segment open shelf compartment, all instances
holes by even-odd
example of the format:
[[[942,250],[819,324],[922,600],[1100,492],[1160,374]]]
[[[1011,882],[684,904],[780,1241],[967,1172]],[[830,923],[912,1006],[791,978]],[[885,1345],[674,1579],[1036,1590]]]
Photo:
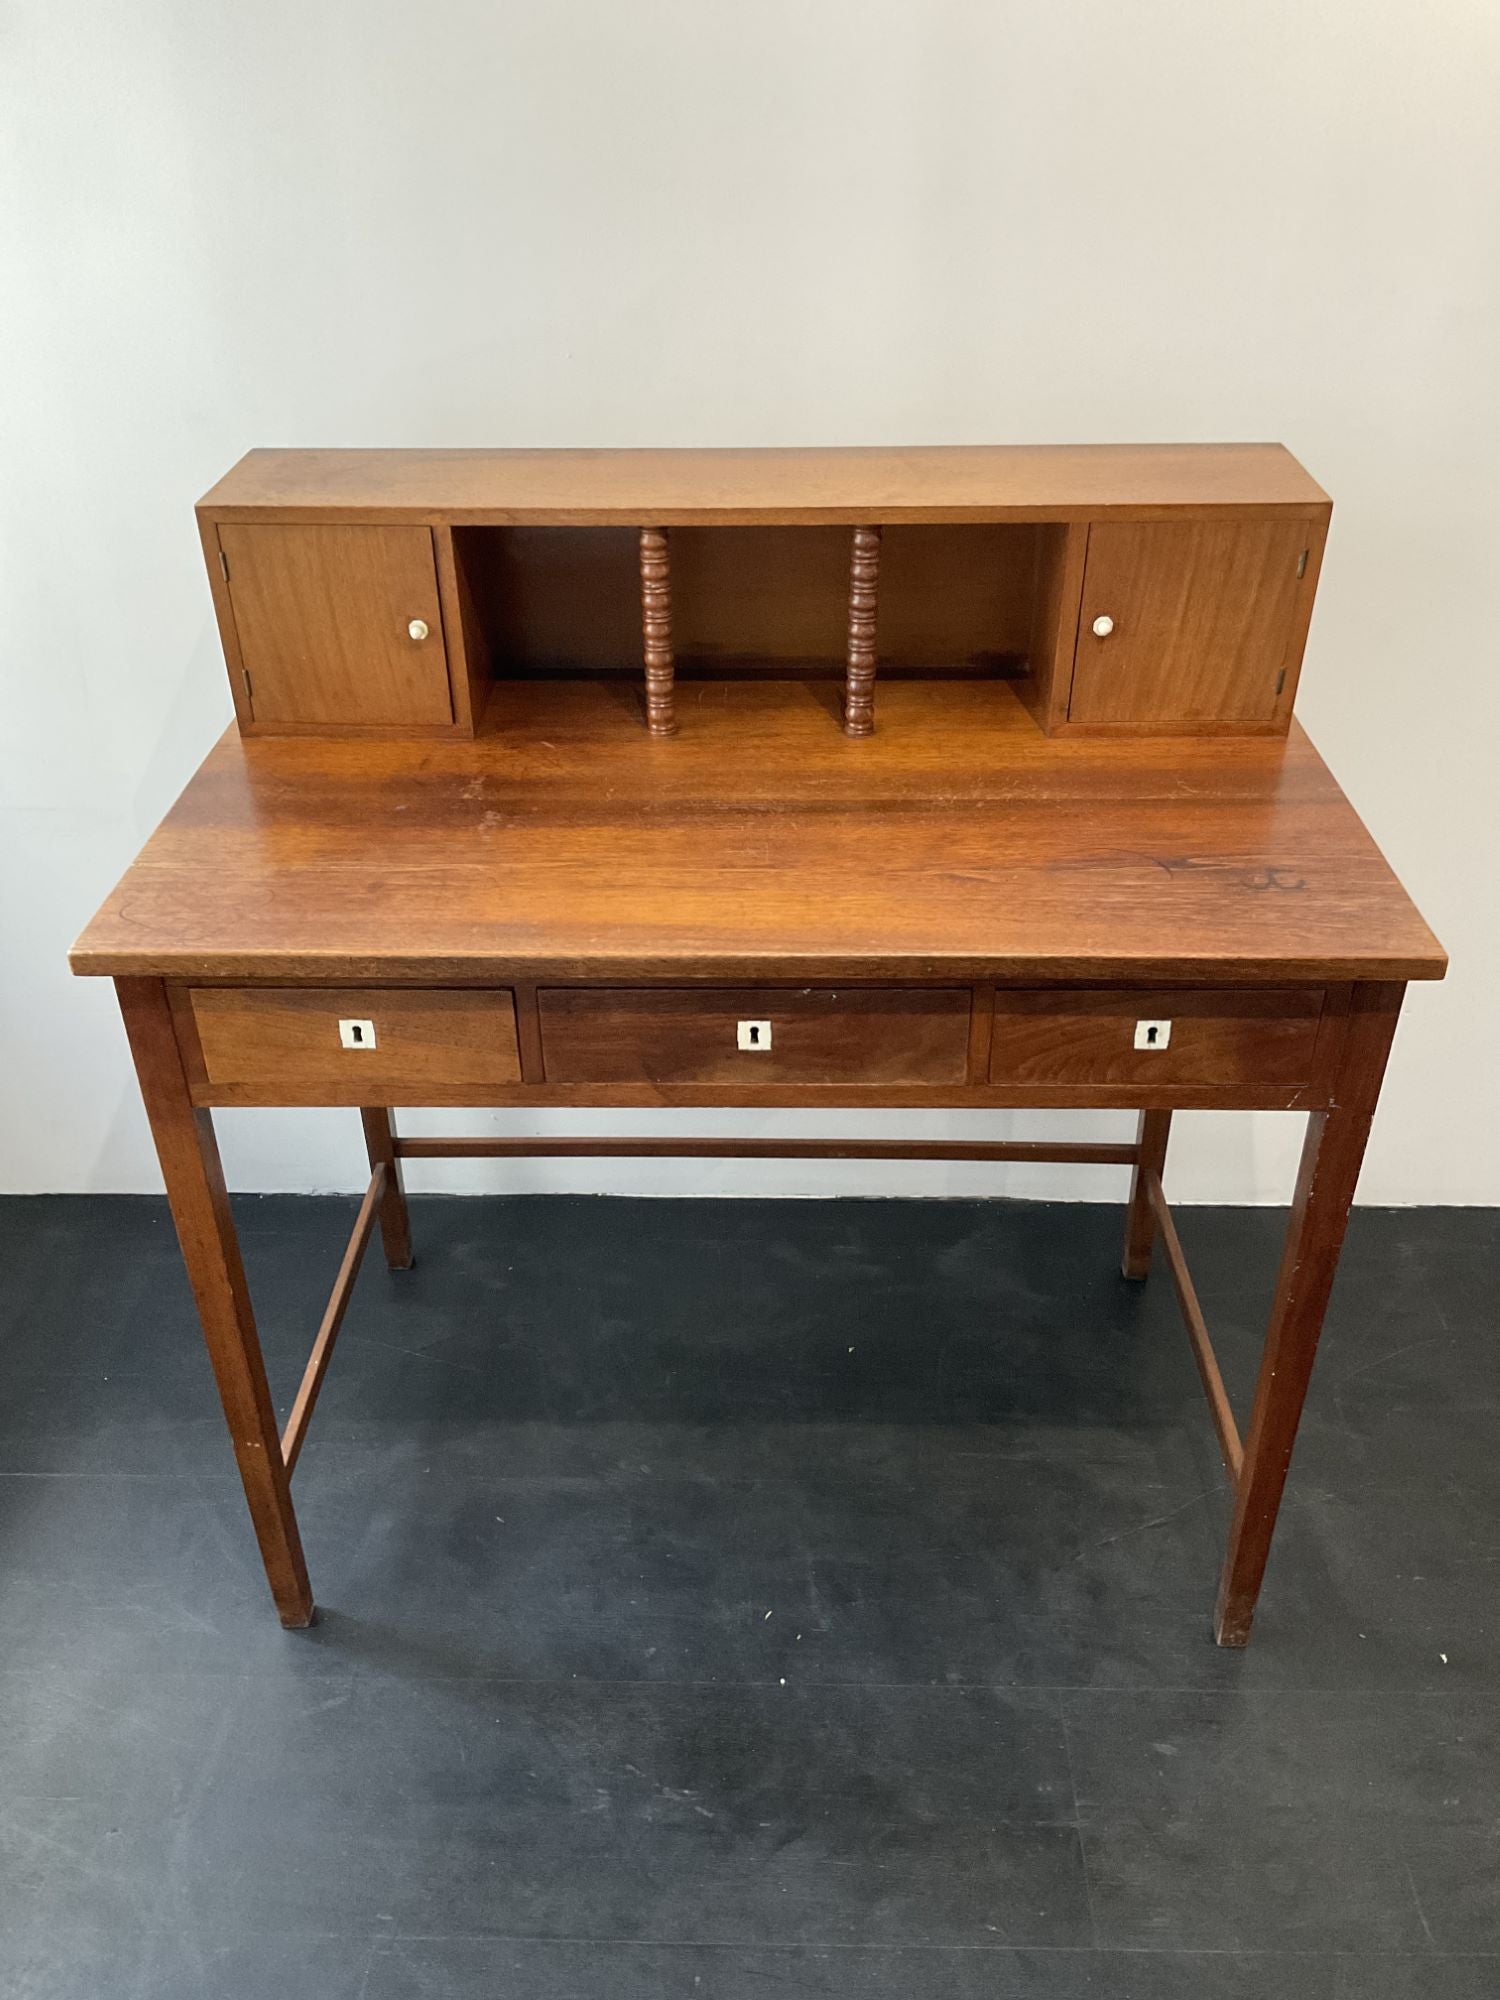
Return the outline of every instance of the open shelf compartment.
[[[671,527],[657,535],[658,561],[664,552],[671,667],[682,678],[758,675],[844,679],[851,659],[851,530],[839,526],[693,527]],[[1023,682],[1056,649],[1057,587],[1068,531],[1057,524],[893,525],[880,530],[875,548],[874,652],[878,676],[994,677]],[[552,675],[642,674],[642,534],[623,527],[485,527],[455,527],[453,549],[472,675],[492,680]]]

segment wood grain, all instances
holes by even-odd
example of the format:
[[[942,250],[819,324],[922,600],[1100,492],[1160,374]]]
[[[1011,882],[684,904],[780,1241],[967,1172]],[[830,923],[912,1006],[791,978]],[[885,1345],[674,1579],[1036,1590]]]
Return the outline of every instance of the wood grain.
[[[249,684],[240,650],[228,581],[227,558],[220,545],[219,523],[201,512],[197,516],[198,531],[237,722],[243,731],[254,730],[254,718]]]
[[[1324,993],[1321,988],[1293,990],[1264,988],[1187,993],[1173,989],[1075,993],[1053,989],[997,991],[991,1038],[990,1078],[993,1083],[1168,1086],[1305,1084],[1313,1081]],[[1166,1047],[1139,1051],[1133,1044],[1137,1021],[1170,1021]]]
[[[509,992],[259,988],[197,988],[188,994],[205,1076],[210,1086],[241,1085],[322,1091],[319,1103],[367,1105],[371,1095],[395,1093],[405,1098],[426,1088],[484,1087],[519,1081],[520,1071],[513,1002]],[[370,1019],[377,1037],[374,1048],[345,1049],[339,1039],[340,1018]]]
[[[831,677],[842,669],[848,566],[848,536],[836,528],[760,526],[729,528],[682,527],[673,530],[674,626],[679,667],[696,672],[725,673],[781,667],[821,668]]]
[[[401,1159],[584,1157],[840,1160],[893,1160],[919,1162],[962,1162],[1132,1165],[1137,1151],[1130,1145],[1103,1142],[991,1141],[916,1141],[829,1139],[768,1140],[589,1136],[578,1138],[505,1138],[470,1136],[431,1136],[400,1140],[397,1153]]]
[[[915,670],[945,673],[1021,674],[1031,639],[1038,544],[1051,532],[1033,524],[969,525],[900,525],[881,528],[878,637],[881,676]]]
[[[253,721],[257,729],[291,723],[346,728],[452,724],[453,713],[431,530],[415,527],[225,525],[218,532],[229,569],[228,587]],[[407,631],[412,619],[427,624],[428,638],[415,642]]]
[[[1373,1116],[1404,992],[1401,984],[1372,984],[1356,991],[1348,1018],[1334,1108],[1310,1118],[1259,1372],[1216,1611],[1216,1635],[1221,1646],[1243,1647],[1248,1641],[1298,1427]]]
[[[1018,693],[1042,727],[1052,733],[1066,718],[1074,667],[1081,598],[1089,532],[1087,524],[1075,523],[1042,528],[1037,531],[1026,650],[1027,674],[1018,684]]]
[[[481,720],[487,698],[492,667],[488,645],[480,627],[469,579],[457,560],[454,531],[442,525],[432,530],[432,535],[448,670],[452,713],[456,730],[471,736]]]
[[[1144,1190],[1160,1230],[1163,1248],[1225,1468],[1232,1482],[1238,1480],[1242,1473],[1244,1452],[1233,1410],[1187,1261],[1157,1170],[1143,1163],[1140,1172]]]
[[[411,1260],[403,1158],[572,1154],[1101,1160],[1133,1167],[1123,1270],[1144,1276],[1158,1231],[1237,1492],[1216,1627],[1222,1644],[1246,1640],[1358,1168],[1406,978],[1442,976],[1444,956],[1305,737],[1288,723],[1329,515],[1328,498],[1280,446],[1234,445],[761,452],[254,452],[200,503],[199,524],[244,740],[224,738],[73,950],[76,971],[114,975],[268,1576],[285,1623],[314,1615],[286,1483],[377,1219],[394,1266]],[[356,1103],[373,1175],[280,1445],[207,1110],[219,1103]],[[1314,1110],[1249,1432],[1242,1446],[1161,1182],[1172,1109],[1191,1105]],[[413,1102],[523,1105],[1134,1106],[1142,1116],[1136,1145],[546,1138],[397,1140],[388,1106]],[[623,671],[643,632],[648,732]],[[372,1021],[373,1047],[344,1049],[338,1023]],[[1172,1024],[1161,1049],[1134,1045],[1139,1020]],[[877,650],[882,668],[882,731],[871,738]],[[841,635],[835,559],[849,562]]]
[[[757,526],[722,528],[681,527],[671,535],[672,638],[677,675],[785,669],[844,672],[849,536],[838,528]],[[454,530],[455,550],[476,597],[497,673],[637,672],[637,557],[629,531],[606,527],[468,528]],[[1039,527],[1008,525],[903,526],[883,531],[880,624],[882,661],[892,670],[982,674],[1018,669],[1028,648]]]
[[[608,1109],[841,1109],[868,1108],[930,1110],[1121,1110],[1159,1109],[1308,1111],[1326,1107],[1330,1092],[1320,1084],[1270,1084],[1259,1081],[1213,1085],[1124,1084],[1114,1085],[1022,1084],[977,1082],[921,1083],[893,1077],[846,1083],[623,1082],[617,1083],[550,1081],[514,1084],[415,1085],[386,1093],[396,1107],[537,1109],[566,1108],[590,1112]],[[343,1101],[327,1094],[327,1078],[300,1083],[194,1084],[194,1103],[211,1108],[325,1106]]]
[[[383,1163],[375,1166],[343,1255],[282,1435],[280,1447],[288,1478],[294,1473],[343,1322],[346,1316],[363,1257],[376,1224],[386,1189],[387,1169]]]
[[[314,1606],[256,1327],[210,1115],[191,1104],[165,990],[159,981],[130,979],[117,982],[117,993],[182,1253],[265,1569],[283,1625],[303,1628],[314,1621]]]
[[[380,1201],[379,1218],[384,1252],[388,1268],[402,1271],[411,1267],[413,1260],[410,1220],[391,1112],[388,1107],[361,1107],[361,1117],[369,1163],[373,1174],[377,1167],[384,1170]]]
[[[1274,519],[1257,523],[1201,521],[1143,524],[1098,523],[1090,529],[1068,718],[1072,724],[1273,723],[1289,671],[1299,602],[1310,601],[1316,580],[1296,573],[1315,526],[1313,521]],[[1101,615],[1113,619],[1114,631],[1101,638],[1091,629]]]
[[[731,524],[761,521],[854,525],[941,520],[1085,520],[1111,516],[1145,520],[1186,507],[1235,517],[1285,509],[1309,516],[1330,505],[1327,496],[1283,446],[1266,442],[1186,445],[980,446],[618,451],[370,450],[256,450],[248,454],[198,504],[213,519],[304,518],[447,521],[455,523]]]
[[[1300,577],[1284,654],[1284,667],[1276,700],[1275,719],[1283,727],[1291,717],[1298,688],[1329,528],[1329,519],[1326,513],[1309,522],[1303,573]]]
[[[805,1086],[963,1083],[967,1074],[970,995],[965,989],[898,989],[545,989],[538,992],[545,1066],[549,1083],[732,1085],[766,1091],[790,1084]],[[747,1052],[736,1045],[739,1020],[769,1021],[773,1037],[768,1049]]]
[[[641,618],[638,529],[632,528],[521,527],[489,528],[470,526],[453,530],[456,563],[467,587],[495,678],[537,671],[613,671],[634,676],[640,672]]]
[[[1163,1175],[1171,1128],[1172,1111],[1143,1111],[1139,1118],[1136,1143],[1138,1156],[1132,1176],[1127,1208],[1126,1230],[1121,1269],[1124,1278],[1141,1282],[1148,1276],[1156,1233],[1156,1210],[1146,1176],[1153,1173],[1159,1183]]]
[[[1278,985],[1443,975],[1445,956],[1303,733],[1257,739],[1047,739],[1004,682],[883,683],[881,732],[851,744],[809,686],[768,681],[678,685],[679,738],[654,744],[611,688],[588,682],[499,683],[480,738],[419,743],[224,737],[73,949],[76,971],[202,980],[459,985],[698,978],[723,984],[909,979]]]
[[[673,534],[674,621],[679,670],[730,672],[783,665],[843,674],[846,664],[850,537],[839,529],[755,527],[735,529],[682,528]],[[900,526],[880,531],[879,644],[883,672],[992,673],[1018,665],[1026,650],[1031,610],[1034,551],[1039,530],[1027,525],[947,525]]]

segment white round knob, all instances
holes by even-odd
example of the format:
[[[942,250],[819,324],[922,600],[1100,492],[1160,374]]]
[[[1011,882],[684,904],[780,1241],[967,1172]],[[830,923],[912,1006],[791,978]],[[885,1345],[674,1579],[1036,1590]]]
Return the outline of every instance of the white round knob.
[[[419,618],[413,618],[408,625],[408,635],[415,642],[425,641],[429,635],[429,627],[426,621]]]
[[[1093,620],[1091,629],[1096,637],[1107,638],[1114,630],[1114,622],[1111,616],[1101,615]]]

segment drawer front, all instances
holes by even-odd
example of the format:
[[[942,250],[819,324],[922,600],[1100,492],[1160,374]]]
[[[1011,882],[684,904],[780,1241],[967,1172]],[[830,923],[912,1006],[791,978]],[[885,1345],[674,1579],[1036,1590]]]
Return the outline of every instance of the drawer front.
[[[989,1074],[991,1083],[1042,1086],[1072,1085],[1273,1086],[1306,1084],[1315,1077],[1315,1052],[1325,995],[1322,988],[1305,990],[1137,991],[1000,990],[996,993]]]
[[[968,989],[554,989],[538,993],[547,1083],[764,1086],[811,1085],[961,1084],[966,1080],[971,999]]]
[[[426,1087],[442,1090],[517,1082],[520,1072],[513,997],[509,991],[254,988],[232,989],[194,988],[189,996],[207,1079],[212,1086],[327,1090],[318,1102],[380,1105],[392,1091],[408,1096]]]

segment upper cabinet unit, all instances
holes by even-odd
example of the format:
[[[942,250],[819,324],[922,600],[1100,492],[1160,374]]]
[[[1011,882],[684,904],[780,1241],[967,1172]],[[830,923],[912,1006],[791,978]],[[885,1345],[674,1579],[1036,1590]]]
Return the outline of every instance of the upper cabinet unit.
[[[482,727],[492,681],[560,675],[606,676],[622,685],[621,727],[661,737],[693,724],[677,682],[751,674],[826,681],[829,721],[857,740],[879,731],[881,677],[993,679],[998,700],[1021,699],[1048,733],[1281,732],[1289,722],[1331,508],[1327,496],[1280,445],[657,452],[272,451],[251,453],[198,506],[200,525],[240,726],[248,733],[471,734]]]

